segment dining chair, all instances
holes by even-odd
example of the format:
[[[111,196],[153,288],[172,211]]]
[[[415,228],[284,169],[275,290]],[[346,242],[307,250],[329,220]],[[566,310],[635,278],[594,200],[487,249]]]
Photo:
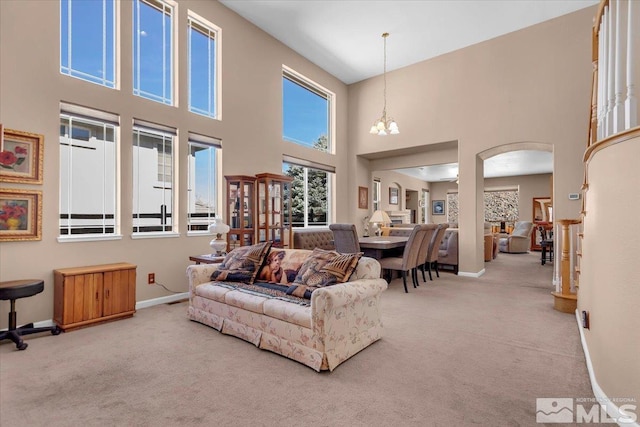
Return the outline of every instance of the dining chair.
[[[450,225],[447,223],[438,224],[436,232],[434,233],[430,242],[426,260],[422,265],[422,269],[423,281],[427,282],[426,281],[425,270],[426,265],[428,272],[431,282],[433,280],[431,271],[432,267],[434,268],[437,276],[439,279],[438,264],[439,249],[443,239],[446,230]]]
[[[417,261],[417,268],[420,268],[422,271],[423,279],[426,283],[424,270],[425,264],[428,260],[429,251],[431,242],[437,232],[439,227],[438,224],[424,224],[427,226],[423,235],[420,245]],[[418,285],[419,287],[419,280]]]
[[[418,265],[418,255],[423,236],[429,226],[426,224],[419,224],[414,227],[410,235],[404,248],[402,257],[386,257],[379,260],[379,262],[383,271],[389,272],[388,283],[392,280],[390,276],[391,271],[401,271],[405,293],[408,293],[407,282],[407,272],[410,271],[414,289],[417,285],[417,273],[416,268]]]
[[[335,250],[339,253],[355,253],[360,252],[360,246],[356,228],[354,224],[330,224],[329,227],[333,233]]]

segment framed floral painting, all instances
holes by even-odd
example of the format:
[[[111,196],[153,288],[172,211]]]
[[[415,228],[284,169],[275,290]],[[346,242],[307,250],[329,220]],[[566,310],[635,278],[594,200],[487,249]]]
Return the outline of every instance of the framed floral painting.
[[[42,228],[42,192],[35,190],[0,189],[0,241],[14,241],[41,240]]]
[[[4,128],[0,134],[2,136],[0,140],[0,181],[7,182],[25,183],[34,184],[42,184],[42,179],[44,139],[43,135],[25,132]]]

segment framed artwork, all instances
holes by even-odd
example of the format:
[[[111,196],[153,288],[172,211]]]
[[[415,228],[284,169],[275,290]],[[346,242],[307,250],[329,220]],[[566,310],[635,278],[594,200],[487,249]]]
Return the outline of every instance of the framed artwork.
[[[0,241],[14,241],[41,240],[42,228],[42,192],[35,190],[0,189]]]
[[[444,215],[445,213],[445,201],[443,200],[435,200],[433,201],[432,202],[432,215]]]
[[[361,209],[368,209],[368,187],[364,187],[360,186],[358,188],[358,208]]]
[[[399,188],[391,187],[389,189],[389,204],[393,205],[397,205],[398,203]]]
[[[43,135],[36,134],[4,128],[2,130],[2,138],[0,142],[0,181],[7,182],[38,184],[42,184],[42,178],[44,139]]]

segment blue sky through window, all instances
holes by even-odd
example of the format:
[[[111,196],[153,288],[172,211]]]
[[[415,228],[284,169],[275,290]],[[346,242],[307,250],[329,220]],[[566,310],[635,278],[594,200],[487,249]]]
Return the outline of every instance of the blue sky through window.
[[[61,72],[109,87],[115,87],[115,11],[114,0],[90,1],[78,1],[62,0],[60,4],[61,22],[60,46]]]
[[[329,111],[328,104],[328,100],[284,77],[283,78],[283,136],[285,140],[292,141],[310,147],[323,135],[328,135],[329,119],[328,115]]]
[[[215,65],[216,45],[215,36],[207,30],[204,34],[205,28],[200,29],[201,26],[192,21],[192,25],[189,29],[189,86],[189,104],[191,111],[211,117],[216,117],[215,95],[216,71]]]
[[[141,0],[136,0],[133,4],[133,34],[134,94],[167,104],[172,104],[172,24],[172,10],[164,4],[153,2],[154,6]],[[163,7],[163,11],[155,6]]]

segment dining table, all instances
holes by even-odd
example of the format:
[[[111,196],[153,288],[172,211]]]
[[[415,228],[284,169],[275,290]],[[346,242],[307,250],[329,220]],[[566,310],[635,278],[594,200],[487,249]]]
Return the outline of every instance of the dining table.
[[[385,257],[390,256],[401,255],[410,236],[370,236],[368,237],[360,237],[359,240],[360,249],[364,254],[364,256],[371,257],[379,260]]]

